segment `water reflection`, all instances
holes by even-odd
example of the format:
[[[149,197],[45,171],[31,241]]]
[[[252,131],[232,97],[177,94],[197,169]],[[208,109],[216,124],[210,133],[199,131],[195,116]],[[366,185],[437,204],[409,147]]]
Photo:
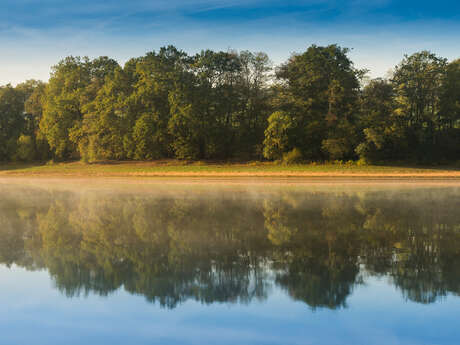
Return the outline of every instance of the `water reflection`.
[[[305,303],[312,308],[343,308],[356,285],[365,283],[368,276],[382,276],[397,287],[406,299],[421,303],[432,303],[448,294],[460,294],[460,194],[458,189],[435,189],[359,191],[314,191],[294,189],[280,189],[262,193],[226,190],[209,193],[112,193],[97,191],[76,192],[35,188],[3,187],[0,201],[0,263],[10,266],[14,264],[31,270],[48,269],[57,288],[68,297],[92,293],[107,295],[120,288],[134,294],[141,294],[149,301],[171,309],[190,298],[207,304],[218,302],[245,303],[268,298],[274,287],[281,288],[294,299]]]

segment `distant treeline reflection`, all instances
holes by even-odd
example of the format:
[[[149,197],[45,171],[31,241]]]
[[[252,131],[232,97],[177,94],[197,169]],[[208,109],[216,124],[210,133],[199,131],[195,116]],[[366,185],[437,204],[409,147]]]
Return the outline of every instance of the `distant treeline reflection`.
[[[145,296],[147,300],[171,309],[190,299],[206,303],[222,302],[243,303],[266,299],[274,287],[283,288],[293,299],[305,302],[312,308],[342,308],[355,287],[371,276],[381,276],[393,283],[407,299],[422,303],[431,303],[448,294],[460,295],[460,194],[457,190],[438,189],[372,192],[341,192],[280,190],[262,194],[229,192],[201,195],[145,194],[55,191],[6,187],[0,200],[0,263],[8,265],[14,264],[31,270],[44,269],[49,271],[58,289],[70,297],[91,293],[106,295],[122,287],[128,292]]]

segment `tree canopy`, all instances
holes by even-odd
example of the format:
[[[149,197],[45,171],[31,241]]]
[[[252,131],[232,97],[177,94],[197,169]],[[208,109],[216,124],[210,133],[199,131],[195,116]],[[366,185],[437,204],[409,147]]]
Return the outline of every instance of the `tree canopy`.
[[[349,49],[337,45],[321,46],[311,45],[305,52],[292,55],[285,63],[275,68],[266,53],[245,51],[219,51],[205,50],[192,56],[171,45],[130,60],[123,67],[111,58],[67,57],[52,67],[50,80],[46,83],[31,80],[16,86],[7,85],[0,87],[0,161],[87,160],[148,160],[170,158],[190,160],[274,160],[289,163],[361,159],[367,162],[406,161],[422,163],[456,161],[460,156],[460,59],[450,62],[426,50],[406,57],[394,68],[391,78],[370,80],[365,79],[367,71],[357,69],[349,56]]]

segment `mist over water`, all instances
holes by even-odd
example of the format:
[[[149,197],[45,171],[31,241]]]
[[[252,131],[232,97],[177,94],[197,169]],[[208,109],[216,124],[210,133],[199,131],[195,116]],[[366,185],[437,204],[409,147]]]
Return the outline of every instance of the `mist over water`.
[[[460,306],[460,189],[459,185],[375,185],[269,184],[265,185],[191,184],[79,184],[0,183],[0,278],[3,282],[0,292],[0,303],[6,307],[0,314],[0,331],[7,336],[8,344],[31,343],[28,335],[17,330],[25,327],[39,336],[32,343],[59,344],[66,339],[69,344],[175,343],[260,344],[456,344],[460,335],[455,322]]]

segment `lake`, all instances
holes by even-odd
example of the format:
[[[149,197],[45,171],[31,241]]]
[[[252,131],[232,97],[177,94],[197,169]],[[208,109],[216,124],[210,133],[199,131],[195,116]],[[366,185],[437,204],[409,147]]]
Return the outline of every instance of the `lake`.
[[[460,184],[456,182],[370,181],[366,182],[323,180],[212,180],[208,181],[172,179],[118,180],[36,180],[6,179],[0,181],[0,343],[5,345],[56,344],[306,344],[437,344],[458,344],[460,340],[458,318],[460,310]]]

